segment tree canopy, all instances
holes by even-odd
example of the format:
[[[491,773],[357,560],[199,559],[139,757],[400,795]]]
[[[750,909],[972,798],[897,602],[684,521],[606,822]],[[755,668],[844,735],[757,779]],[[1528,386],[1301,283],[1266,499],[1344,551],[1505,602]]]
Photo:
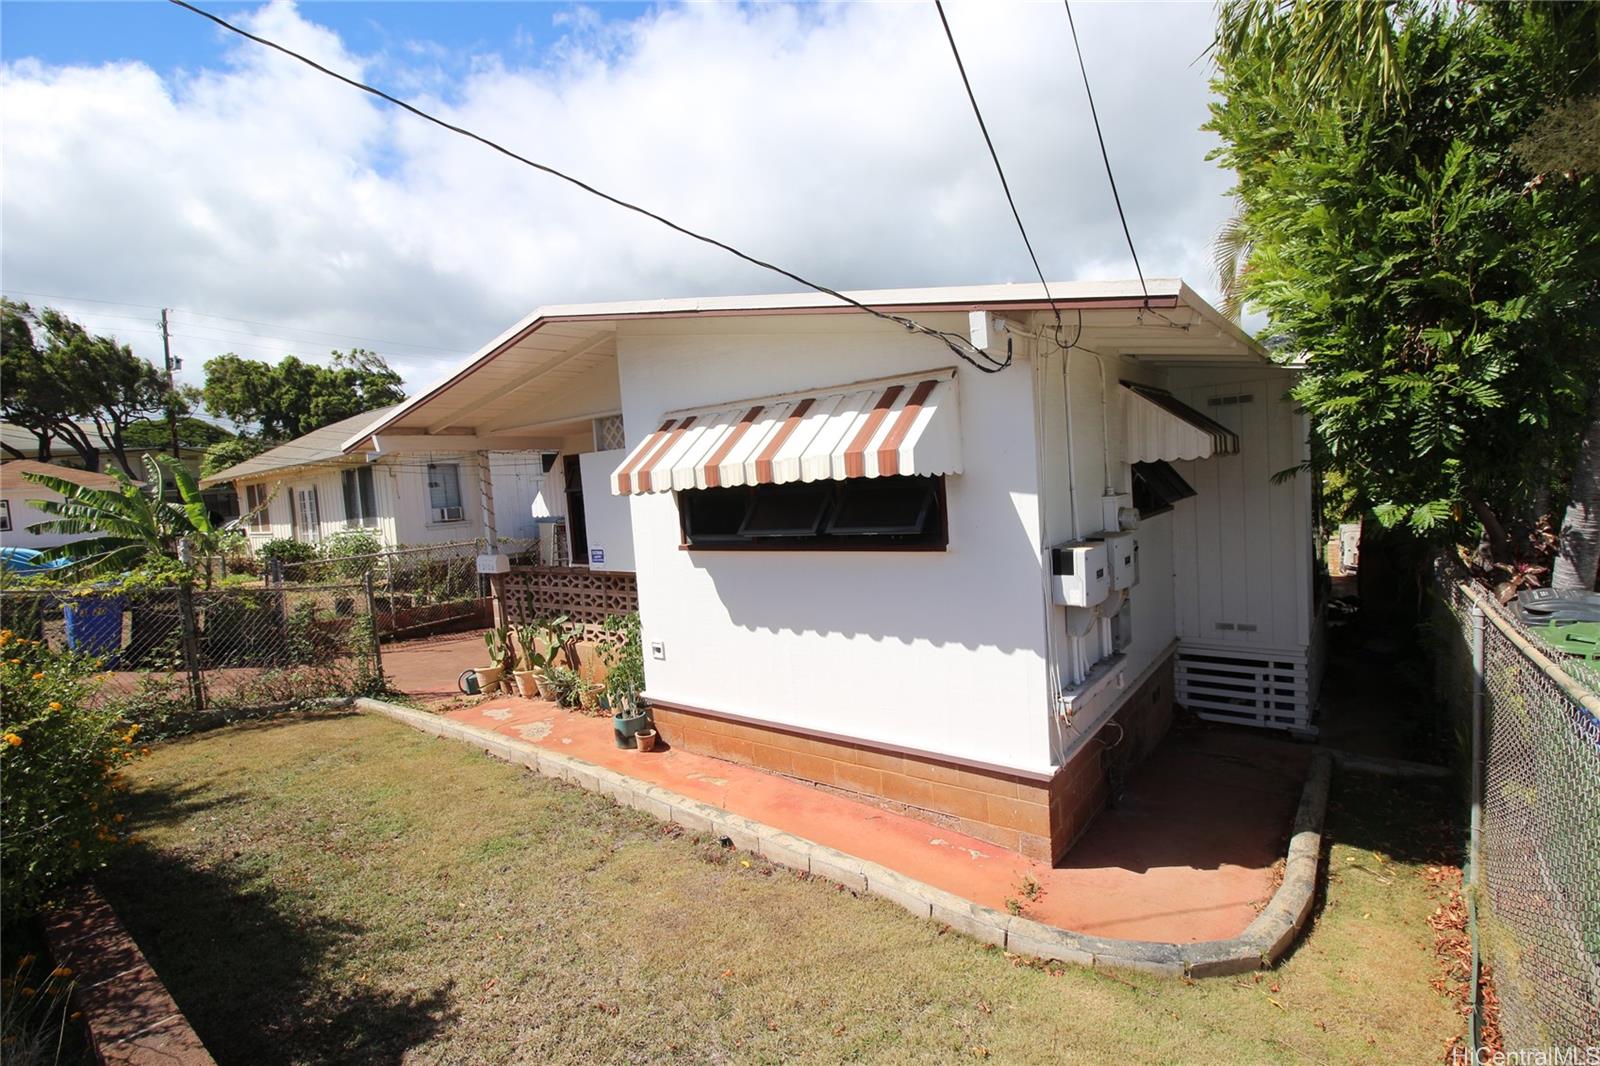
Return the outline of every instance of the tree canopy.
[[[330,365],[322,366],[289,355],[275,365],[229,353],[206,361],[202,399],[207,410],[277,444],[338,421],[405,399],[400,377],[378,353],[356,348],[345,352],[333,351]]]
[[[1600,183],[1593,169],[1548,169],[1552,129],[1588,116],[1600,81],[1596,4],[1439,5],[1418,0],[1340,4],[1237,0],[1223,4],[1215,53],[1217,102],[1208,125],[1223,141],[1214,156],[1237,172],[1239,213],[1227,242],[1245,256],[1236,277],[1245,304],[1266,311],[1268,344],[1298,356],[1305,368],[1294,394],[1313,416],[1313,464],[1345,474],[1377,519],[1430,537],[1470,539],[1481,531],[1499,559],[1513,559],[1538,541],[1554,502],[1581,497],[1588,472],[1575,469],[1585,429],[1593,424],[1600,360]]]
[[[223,427],[191,415],[178,418],[178,434],[181,444],[188,447],[205,448],[218,443],[235,439],[235,434]],[[129,425],[125,433],[125,441],[128,446],[139,448],[167,448],[170,442],[170,431],[165,421],[142,419]]]
[[[151,415],[166,412],[170,400],[180,415],[187,409],[185,396],[170,396],[164,374],[111,337],[93,334],[53,308],[34,309],[26,303],[4,300],[0,302],[0,410],[8,422],[32,431],[38,441],[34,458],[49,461],[55,443],[63,443],[77,452],[87,469],[100,470],[102,443],[130,477],[134,472],[127,455],[127,431],[131,425]],[[18,448],[6,446],[13,457],[27,457]]]

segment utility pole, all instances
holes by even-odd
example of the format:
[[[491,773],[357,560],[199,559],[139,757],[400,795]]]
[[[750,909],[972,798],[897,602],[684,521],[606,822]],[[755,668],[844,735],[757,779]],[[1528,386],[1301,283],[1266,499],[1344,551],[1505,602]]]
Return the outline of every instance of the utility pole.
[[[175,372],[178,365],[171,352],[168,314],[168,309],[162,307],[160,322],[164,353],[165,369],[168,390],[167,403],[167,420],[169,429],[171,454],[174,459],[180,458],[180,445],[176,411]]]

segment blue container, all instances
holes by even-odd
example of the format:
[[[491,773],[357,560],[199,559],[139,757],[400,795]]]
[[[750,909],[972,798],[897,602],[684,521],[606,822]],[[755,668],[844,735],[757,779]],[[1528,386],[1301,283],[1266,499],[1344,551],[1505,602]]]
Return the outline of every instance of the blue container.
[[[107,659],[107,667],[112,666],[122,643],[123,614],[125,603],[123,596],[86,596],[67,601],[64,612],[67,647],[72,651]]]

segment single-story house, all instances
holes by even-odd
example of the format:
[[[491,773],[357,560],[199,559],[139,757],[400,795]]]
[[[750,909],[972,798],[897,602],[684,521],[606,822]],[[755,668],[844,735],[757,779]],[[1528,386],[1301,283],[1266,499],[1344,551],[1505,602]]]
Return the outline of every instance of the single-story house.
[[[78,468],[24,459],[14,459],[0,463],[0,545],[43,550],[84,538],[87,534],[37,534],[29,532],[29,526],[53,519],[32,505],[36,501],[60,502],[63,498],[57,493],[24,477],[25,473],[36,473],[60,478],[85,487],[112,490],[118,485],[111,476]]]
[[[522,446],[539,441],[525,436],[431,441],[421,450],[398,445],[381,452],[347,453],[342,446],[351,435],[388,415],[394,408],[382,408],[335,422],[204,478],[202,485],[233,484],[240,503],[241,523],[254,546],[279,537],[317,543],[345,529],[372,530],[387,547],[485,539],[490,523],[501,537],[537,538],[536,515],[551,513],[544,500],[546,457]]]
[[[1116,779],[1166,733],[1175,702],[1210,718],[1310,731],[1317,684],[1318,634],[1310,476],[1281,476],[1307,459],[1307,421],[1286,396],[1294,375],[1178,279],[1148,281],[1041,285],[1001,285],[851,293],[852,299],[975,343],[993,359],[985,373],[947,343],[815,293],[544,307],[517,324],[440,382],[352,433],[342,446],[351,455],[508,434],[557,439],[576,560],[625,561],[635,573],[646,658],[646,696],[666,742],[899,803],[1036,858],[1058,859],[1106,801]]]

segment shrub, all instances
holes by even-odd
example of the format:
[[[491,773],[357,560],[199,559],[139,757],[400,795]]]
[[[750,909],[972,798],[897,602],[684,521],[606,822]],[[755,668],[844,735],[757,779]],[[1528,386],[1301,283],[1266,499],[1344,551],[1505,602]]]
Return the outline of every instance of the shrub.
[[[285,563],[301,563],[311,561],[317,558],[318,553],[315,545],[290,538],[274,538],[263,543],[256,551],[257,558],[266,563],[277,561]]]
[[[335,578],[359,580],[374,568],[377,561],[374,557],[383,551],[382,541],[377,534],[367,530],[346,530],[335,534],[326,541],[322,549],[322,556],[331,561]]]
[[[135,754],[136,727],[123,727],[114,710],[91,703],[97,661],[79,655],[51,653],[45,646],[0,629],[0,787],[0,907],[7,922],[35,913],[62,884],[99,865],[122,836],[113,807],[120,765]]]
[[[548,671],[548,679],[556,694],[558,703],[564,708],[577,708],[583,706],[586,697],[595,686],[582,678],[577,671],[565,666],[555,666]]]

